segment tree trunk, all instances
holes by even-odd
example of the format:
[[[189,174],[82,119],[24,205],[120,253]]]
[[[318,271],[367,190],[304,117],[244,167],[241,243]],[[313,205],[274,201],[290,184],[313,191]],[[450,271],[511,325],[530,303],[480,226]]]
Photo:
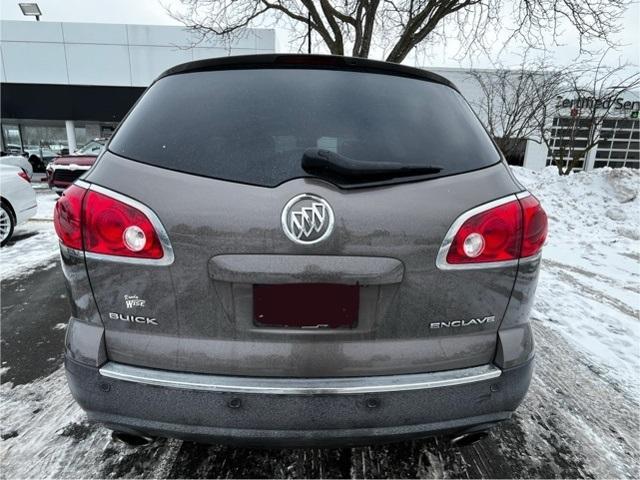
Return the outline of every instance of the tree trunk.
[[[561,177],[563,174],[563,169],[562,160],[559,159],[555,157],[553,157],[553,162],[557,168],[558,169],[558,173]]]
[[[569,175],[575,167],[579,161],[581,156],[582,156],[583,152],[579,152],[581,153],[575,153],[572,158],[568,165],[564,175]],[[586,152],[584,152],[585,161],[586,163]]]

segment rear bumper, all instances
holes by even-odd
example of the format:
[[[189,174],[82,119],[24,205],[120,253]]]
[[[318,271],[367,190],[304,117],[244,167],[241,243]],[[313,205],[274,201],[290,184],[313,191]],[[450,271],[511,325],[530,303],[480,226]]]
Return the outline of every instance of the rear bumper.
[[[200,382],[176,386],[156,381],[161,370],[139,369],[144,375],[126,379],[116,378],[108,371],[78,363],[67,357],[65,364],[69,386],[74,397],[87,413],[90,420],[102,423],[113,429],[133,433],[180,438],[197,441],[262,446],[354,445],[428,436],[435,433],[468,431],[507,419],[524,398],[531,379],[533,360],[514,368],[468,380],[469,369],[457,370],[468,379],[459,384],[446,383],[425,385],[411,389],[385,388],[381,386],[407,384],[407,376],[424,381],[425,375],[408,375],[346,379],[346,383],[333,385],[337,389],[354,384],[379,386],[349,393],[323,393],[333,391],[347,392],[347,390],[317,390],[319,380],[310,380],[311,390],[304,390],[304,380],[298,379],[295,384],[286,385],[286,379],[262,379],[257,388],[270,384],[279,388],[268,393],[252,393],[244,387],[252,384],[242,377],[221,377],[198,375]],[[131,372],[125,367],[111,371]],[[331,380],[323,379],[320,384],[330,385]],[[214,379],[227,379],[225,384]]]

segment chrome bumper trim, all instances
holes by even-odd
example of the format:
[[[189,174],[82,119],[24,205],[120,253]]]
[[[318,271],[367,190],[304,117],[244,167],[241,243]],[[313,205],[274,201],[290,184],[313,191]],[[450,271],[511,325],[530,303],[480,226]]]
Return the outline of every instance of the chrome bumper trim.
[[[51,170],[54,171],[58,170],[75,171],[86,171],[90,169],[92,165],[80,165],[74,164],[74,166],[68,165],[55,165],[51,164]]]
[[[493,379],[499,377],[503,371],[493,365],[484,365],[470,368],[429,373],[362,377],[326,378],[281,378],[259,377],[238,377],[178,372],[137,367],[108,361],[99,371],[102,376],[119,380],[171,388],[208,391],[280,395],[352,394],[380,393],[429,389],[454,386]]]

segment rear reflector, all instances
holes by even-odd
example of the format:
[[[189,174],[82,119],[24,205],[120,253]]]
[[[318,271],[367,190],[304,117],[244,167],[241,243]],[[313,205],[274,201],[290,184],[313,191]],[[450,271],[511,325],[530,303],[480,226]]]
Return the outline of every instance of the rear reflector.
[[[161,232],[166,239],[166,234],[159,221],[149,209],[133,200],[101,187],[75,184],[67,188],[56,204],[54,212],[54,225],[61,243],[67,247],[93,254],[93,258],[111,258],[122,261],[138,261],[142,263],[169,264],[173,261],[173,253],[167,239],[163,244],[160,238]]]
[[[517,263],[519,259],[533,256],[540,252],[545,241],[547,233],[547,217],[538,200],[530,194],[519,198],[512,196],[483,205],[463,214],[453,225],[447,235],[438,255],[437,264],[440,269],[486,267],[498,267]]]

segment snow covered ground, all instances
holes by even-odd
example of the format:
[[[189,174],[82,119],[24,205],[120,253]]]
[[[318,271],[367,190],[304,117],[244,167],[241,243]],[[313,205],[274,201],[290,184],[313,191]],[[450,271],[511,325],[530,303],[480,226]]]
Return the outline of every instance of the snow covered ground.
[[[549,232],[532,320],[537,342],[536,372],[527,398],[510,421],[492,431],[488,438],[466,449],[451,448],[437,439],[383,446],[333,450],[249,450],[160,439],[136,451],[111,440],[107,429],[87,423],[83,412],[72,399],[66,387],[63,368],[25,385],[3,384],[0,389],[0,463],[3,477],[210,477],[369,477],[611,477],[638,478],[640,456],[639,435],[640,347],[640,176],[639,171],[603,169],[560,178],[553,167],[540,172],[513,168],[516,177],[540,199],[549,216]],[[40,209],[37,217],[19,230],[24,236],[0,252],[0,278],[12,280],[54,262],[58,250],[50,218],[55,195],[39,192]],[[50,328],[55,328],[60,320],[53,319]]]
[[[16,227],[12,241],[0,250],[0,280],[28,274],[36,268],[46,265],[53,265],[58,255],[58,241],[54,229],[52,220],[53,216],[53,209],[58,196],[47,188],[37,184],[36,190],[38,206],[38,210],[35,216],[27,222]]]
[[[640,201],[638,195],[640,176],[637,170],[607,168],[560,177],[553,166],[537,173],[523,168],[513,168],[518,179],[539,198],[549,217],[549,236],[543,251],[543,262],[532,319],[541,322],[557,331],[584,356],[584,360],[593,370],[626,391],[632,397],[637,399],[640,392]]]

